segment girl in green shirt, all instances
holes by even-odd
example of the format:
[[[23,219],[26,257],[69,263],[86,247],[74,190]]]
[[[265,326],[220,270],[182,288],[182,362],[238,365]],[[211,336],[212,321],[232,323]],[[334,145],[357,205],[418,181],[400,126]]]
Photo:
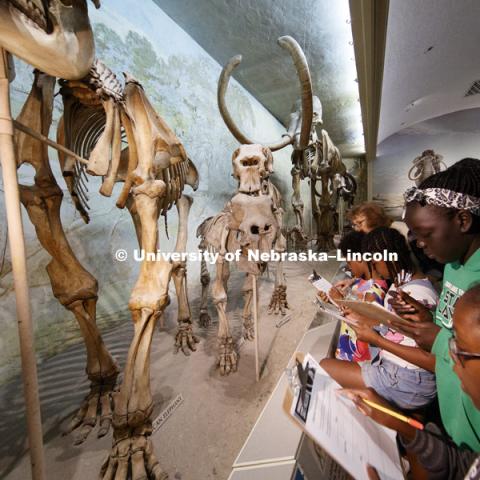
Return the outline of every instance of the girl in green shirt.
[[[447,169],[428,178],[418,187],[411,187],[405,194],[406,206],[405,221],[416,238],[417,244],[429,257],[446,264],[440,301],[433,314],[402,291],[391,303],[395,311],[404,318],[415,322],[414,326],[406,328],[399,324],[397,328],[416,340],[417,344],[435,356],[435,370],[439,403],[442,420],[445,428],[457,445],[466,446],[476,451],[480,451],[480,412],[463,391],[459,380],[453,371],[453,362],[448,350],[448,343],[452,333],[452,315],[456,303],[463,293],[480,281],[480,160],[467,158],[458,162]]]

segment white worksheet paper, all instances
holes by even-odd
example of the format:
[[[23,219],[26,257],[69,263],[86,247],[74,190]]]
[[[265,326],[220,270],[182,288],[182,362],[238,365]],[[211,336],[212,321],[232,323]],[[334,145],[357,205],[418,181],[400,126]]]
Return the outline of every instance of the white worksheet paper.
[[[323,292],[326,294],[328,294],[333,285],[327,280],[323,277],[319,276],[321,277],[316,280],[312,281],[312,285],[316,287],[317,289],[318,290]]]
[[[332,283],[328,281],[328,280],[321,276],[317,276],[320,277],[315,280],[310,280],[313,286],[319,291],[325,293],[332,303],[336,308],[337,313],[338,311],[338,306],[336,302],[330,297],[329,293],[330,291],[333,287]],[[311,275],[310,279],[313,277]]]
[[[290,413],[304,428],[308,435],[322,447],[356,479],[369,480],[366,471],[367,464],[374,466],[377,470],[382,480],[397,480],[404,479],[394,432],[377,424],[371,419],[358,412],[352,401],[344,397],[339,396],[336,392],[340,387],[318,364],[311,355],[306,354],[303,365],[316,368],[305,422],[296,412],[298,394],[294,397]]]

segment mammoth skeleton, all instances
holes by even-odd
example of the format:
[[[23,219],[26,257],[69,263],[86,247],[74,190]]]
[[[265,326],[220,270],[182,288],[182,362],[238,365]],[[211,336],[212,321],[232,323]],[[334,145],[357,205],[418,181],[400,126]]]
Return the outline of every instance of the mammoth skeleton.
[[[101,470],[101,477],[107,479],[158,480],[167,478],[155,457],[150,437],[153,402],[150,386],[150,347],[155,326],[169,302],[168,287],[172,278],[178,299],[178,329],[175,341],[176,348],[187,354],[199,340],[193,335],[187,294],[185,262],[143,261],[128,304],[134,325],[134,335],[128,353],[122,382],[118,391],[114,390],[119,370],[103,341],[96,323],[97,281],[76,258],[61,224],[60,211],[63,195],[50,166],[47,143],[58,149],[61,168],[76,208],[85,221],[89,222],[88,175],[103,176],[100,194],[111,197],[115,182],[123,183],[116,205],[128,209],[132,217],[140,248],[147,253],[156,253],[159,247],[158,219],[175,205],[179,215],[179,222],[176,251],[186,251],[187,221],[192,199],[182,192],[187,184],[195,190],[199,184],[197,170],[173,131],[152,107],[140,83],[127,74],[124,86],[107,67],[94,59],[93,37],[88,18],[87,3],[83,0],[2,0],[0,4],[0,45],[46,73],[35,71],[32,89],[16,121],[15,140],[17,167],[28,162],[35,170],[34,186],[20,185],[20,198],[35,228],[39,241],[52,257],[47,269],[54,295],[64,307],[74,314],[84,338],[87,354],[86,372],[91,383],[90,392],[70,423],[69,431],[77,430],[76,443],[83,442],[95,426],[99,425],[98,436],[104,436],[113,427],[112,449]],[[60,77],[64,113],[58,124],[57,143],[48,139],[52,118],[55,77]],[[6,85],[8,95],[8,80],[2,78],[2,86]]]
[[[304,229],[304,205],[300,192],[300,181],[309,178],[312,213],[315,223],[315,236],[318,249],[329,249],[333,247],[333,235],[344,226],[338,224],[338,213],[339,201],[343,198],[347,203],[351,203],[356,191],[356,180],[347,172],[339,151],[330,138],[327,131],[322,129],[318,135],[316,127],[322,125],[322,107],[319,98],[313,95],[311,78],[306,58],[300,46],[292,37],[284,36],[278,39],[279,45],[291,54],[301,85],[301,98],[297,102],[291,115],[287,131],[278,142],[265,145],[272,151],[280,150],[288,145],[293,146],[292,161],[292,206],[295,213],[296,223],[292,230],[292,234],[304,243],[307,239]],[[218,87],[218,103],[221,114],[228,128],[238,141],[243,144],[255,143],[243,134],[232,118],[226,105],[225,95],[232,72],[242,62],[241,54],[231,58],[223,68]]]
[[[409,180],[414,181],[417,187],[427,178],[441,171],[442,167],[446,168],[442,155],[437,154],[432,150],[424,150],[422,154],[413,160],[413,164],[408,173]]]
[[[285,251],[286,243],[282,231],[283,212],[280,193],[270,180],[270,176],[273,172],[273,157],[270,149],[261,145],[252,144],[239,147],[232,156],[233,175],[238,181],[238,190],[220,213],[207,219],[198,227],[197,236],[201,238],[199,250],[219,253],[216,263],[216,275],[212,290],[212,294],[219,318],[217,364],[223,376],[237,370],[237,355],[230,328],[226,311],[228,296],[229,262],[226,258],[227,253],[239,252],[238,269],[247,273],[242,290],[245,300],[243,314],[243,335],[246,340],[254,340],[254,325],[252,320],[253,276],[262,273],[267,266],[266,262],[255,261],[248,258],[248,251],[269,254],[273,251],[280,253]],[[269,313],[285,313],[285,309],[289,308],[286,297],[286,286],[281,262],[277,262],[275,285],[269,307]],[[200,324],[205,327],[211,323],[207,308],[207,299],[210,277],[204,259],[201,266],[202,297],[200,311]]]

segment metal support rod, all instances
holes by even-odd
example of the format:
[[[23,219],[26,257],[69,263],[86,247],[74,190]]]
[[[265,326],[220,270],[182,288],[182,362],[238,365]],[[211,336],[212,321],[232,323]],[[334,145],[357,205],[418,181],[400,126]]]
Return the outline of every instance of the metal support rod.
[[[0,48],[0,158],[1,162],[8,229],[8,234],[12,265],[21,356],[27,426],[32,474],[32,480],[46,480],[46,474],[44,456],[40,405],[38,387],[36,361],[27,277],[25,249],[16,165],[13,138],[13,128],[10,107],[7,52]]]
[[[254,329],[254,339],[255,357],[255,361],[256,381],[258,382],[260,378],[259,355],[259,349],[258,326],[258,300],[257,279],[257,275],[253,274],[252,282],[253,288],[253,307]]]
[[[47,137],[42,134],[19,122],[13,119],[13,126],[24,133],[31,136],[36,139],[65,154],[72,157],[79,162],[88,165],[89,161],[79,156],[72,151]]]

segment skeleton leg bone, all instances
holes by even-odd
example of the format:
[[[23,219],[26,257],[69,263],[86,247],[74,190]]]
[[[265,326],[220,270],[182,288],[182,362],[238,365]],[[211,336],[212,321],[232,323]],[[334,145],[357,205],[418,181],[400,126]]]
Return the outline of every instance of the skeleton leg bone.
[[[286,309],[290,308],[287,300],[287,296],[286,292],[287,288],[285,278],[283,271],[283,264],[280,260],[277,264],[275,279],[275,285],[270,302],[268,312],[269,314],[273,313],[276,314],[281,313],[282,315],[286,315]]]
[[[237,370],[237,354],[235,351],[234,345],[230,330],[228,318],[226,313],[227,299],[227,294],[225,288],[224,277],[225,259],[221,254],[218,259],[216,265],[216,275],[212,290],[214,302],[217,309],[219,321],[218,340],[218,347],[219,349],[217,362],[221,375],[228,374]]]
[[[292,187],[293,191],[291,199],[291,203],[293,208],[296,220],[296,223],[292,230],[294,234],[298,237],[298,240],[302,242],[306,241],[307,237],[304,230],[304,204],[301,197],[300,186],[301,177],[300,179],[300,169],[295,164],[291,171],[292,179]],[[293,155],[300,153],[298,152],[294,152]]]
[[[72,419],[67,431],[71,431],[77,427],[81,427],[75,439],[75,444],[83,443],[96,423],[97,412],[100,412],[100,426],[97,436],[101,437],[108,433],[111,424],[112,414],[112,394],[116,384],[118,369],[104,345],[97,327],[94,321],[96,313],[96,297],[84,301],[80,300],[74,302],[67,307],[75,314],[84,338],[87,349],[87,374],[91,382],[90,392],[85,399],[83,405]]]
[[[228,283],[230,276],[230,266],[229,262],[225,262],[223,266],[222,272],[222,276],[223,286],[225,291],[228,297]]]
[[[175,340],[175,348],[177,353],[181,349],[186,356],[190,355],[190,351],[196,351],[195,343],[199,343],[198,339],[193,333],[190,308],[188,301],[186,275],[186,262],[174,262],[172,273],[178,301],[178,323],[179,325]],[[179,216],[179,224],[178,235],[175,250],[177,252],[185,252],[187,240],[188,215],[193,200],[188,195],[182,195],[177,202],[177,208]]]
[[[312,232],[312,237],[316,240],[317,248],[320,249],[320,216],[321,214],[319,205],[317,200],[316,187],[316,179],[312,178],[310,180],[311,206],[312,208],[312,216],[313,216],[315,232]]]
[[[75,439],[75,444],[82,443],[96,424],[100,415],[100,429],[97,436],[102,437],[108,432],[111,415],[110,399],[119,369],[104,344],[96,323],[97,281],[77,260],[66,238],[60,219],[60,210],[63,194],[56,184],[47,189],[44,185],[41,189],[36,186],[20,186],[21,199],[35,228],[40,242],[53,258],[47,266],[47,272],[51,282],[54,295],[62,305],[74,314],[79,324],[85,343],[87,354],[87,363],[86,372],[91,382],[90,391],[79,410],[72,419],[66,432],[70,432],[80,426],[81,427]]]
[[[17,131],[16,140],[19,161],[33,166],[35,170],[35,184],[31,186],[20,186],[20,198],[35,228],[39,241],[52,258],[46,268],[50,279],[54,295],[62,305],[74,314],[78,322],[85,342],[87,354],[87,363],[86,372],[91,382],[90,392],[69,425],[67,432],[71,432],[74,428],[81,427],[75,439],[76,445],[84,441],[97,422],[97,416],[100,416],[99,438],[107,433],[111,422],[111,395],[118,373],[118,367],[104,344],[96,323],[96,306],[98,286],[95,278],[83,268],[71,249],[61,223],[60,212],[63,195],[50,168],[47,146],[37,140]],[[47,136],[51,121],[53,90],[55,79],[36,72],[32,90],[19,116],[19,121]]]
[[[328,251],[334,247],[333,241],[335,208],[331,205],[332,197],[329,188],[331,184],[331,178],[327,173],[323,173],[321,177],[322,191],[318,206],[318,215],[316,216],[317,230],[317,246],[320,251]]]
[[[200,279],[202,287],[200,307],[199,324],[202,327],[207,328],[211,323],[211,318],[208,312],[208,294],[210,282],[210,276],[205,259],[202,256],[201,263],[201,272]],[[199,246],[200,250],[203,251],[202,245]]]
[[[243,335],[246,340],[253,341],[254,339],[254,324],[252,316],[253,285],[253,274],[247,274],[245,280],[242,290],[244,297],[244,307],[242,316],[243,320]]]
[[[112,450],[101,468],[101,478],[111,480],[126,480],[130,470],[132,480],[143,480],[147,479],[162,480],[167,478],[155,457],[150,439],[151,431],[151,414],[154,407],[150,387],[150,350],[155,324],[169,302],[168,295],[168,286],[171,275],[172,265],[165,260],[151,261],[144,260],[141,266],[140,274],[129,301],[129,306],[134,324],[134,337],[130,346],[122,384],[120,390],[114,399],[114,407],[113,422],[114,434]],[[140,221],[141,229],[142,248],[147,252],[157,252],[159,205],[158,197],[164,196],[165,190],[156,180],[147,180],[140,185],[134,188],[134,209]]]
[[[66,432],[82,426],[75,440],[76,444],[83,442],[97,422],[97,412],[100,411],[100,429],[98,433],[99,438],[108,432],[111,417],[110,398],[118,372],[117,366],[105,346],[95,321],[95,309],[97,298],[97,282],[78,262],[71,251],[62,230],[60,235],[56,235],[55,229],[48,228],[41,237],[48,237],[49,245],[45,241],[41,242],[46,249],[50,250],[47,246],[54,246],[51,252],[53,258],[47,268],[54,294],[65,307],[74,313],[84,338],[87,352],[87,366],[86,371],[91,383],[90,391],[79,410],[73,418]],[[49,214],[48,209],[50,205],[58,216],[58,224],[61,198],[50,197],[41,205],[27,206],[31,220],[37,226],[40,218],[48,219]],[[23,192],[22,199],[25,206],[25,191],[22,187]],[[47,224],[41,222],[42,228]],[[57,253],[63,251],[63,256]]]
[[[283,270],[283,263],[278,260],[275,277],[275,285],[270,302],[268,312],[278,314],[280,311],[282,315],[286,314],[286,309],[289,309],[286,293],[286,282]],[[276,201],[275,203],[276,207],[274,212],[278,225],[283,226],[283,221],[284,211],[281,207],[281,197],[278,192]],[[275,252],[282,253],[286,251],[286,240],[281,230],[280,231],[274,245]]]

